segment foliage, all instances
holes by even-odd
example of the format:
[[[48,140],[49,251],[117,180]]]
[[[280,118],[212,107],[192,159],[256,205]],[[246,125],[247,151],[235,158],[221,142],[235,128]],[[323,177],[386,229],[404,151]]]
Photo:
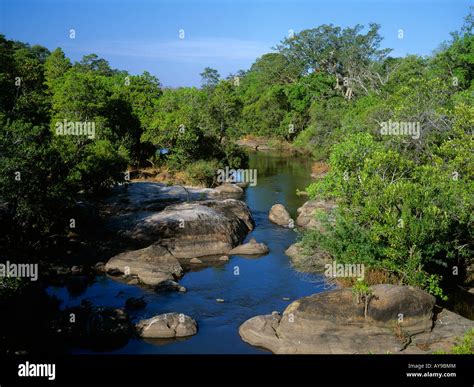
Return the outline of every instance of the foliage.
[[[200,160],[196,161],[196,162],[189,164],[185,171],[187,175],[194,183],[208,187],[216,186],[216,174],[219,167],[219,164],[217,160],[209,160],[211,161]]]

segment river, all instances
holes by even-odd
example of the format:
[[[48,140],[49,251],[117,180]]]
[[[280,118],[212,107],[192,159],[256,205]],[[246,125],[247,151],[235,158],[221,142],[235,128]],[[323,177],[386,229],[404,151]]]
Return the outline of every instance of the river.
[[[134,322],[168,312],[184,313],[197,321],[199,328],[197,335],[185,339],[171,340],[150,340],[132,339],[124,347],[107,353],[138,354],[241,354],[270,353],[265,350],[250,346],[240,339],[238,328],[244,321],[254,316],[283,310],[293,301],[304,296],[327,290],[323,276],[317,274],[311,275],[298,273],[291,266],[289,259],[284,253],[285,249],[296,240],[297,231],[275,225],[268,221],[268,211],[274,203],[283,203],[295,220],[297,214],[296,209],[304,203],[305,198],[296,195],[297,189],[303,190],[310,182],[311,161],[293,156],[281,155],[275,152],[256,152],[250,154],[250,168],[256,169],[258,174],[257,186],[247,187],[244,199],[250,208],[256,224],[255,229],[247,236],[246,241],[253,238],[270,246],[270,254],[258,258],[232,257],[226,265],[186,273],[179,283],[188,288],[186,293],[172,291],[159,293],[118,282],[101,275],[80,294],[72,294],[64,287],[49,287],[48,292],[62,301],[61,308],[74,306],[86,299],[99,306],[110,306],[123,308],[127,298],[143,296],[147,303],[146,309],[128,313]],[[92,353],[92,351],[79,348],[70,348],[70,353]],[[215,299],[223,299],[222,304]]]

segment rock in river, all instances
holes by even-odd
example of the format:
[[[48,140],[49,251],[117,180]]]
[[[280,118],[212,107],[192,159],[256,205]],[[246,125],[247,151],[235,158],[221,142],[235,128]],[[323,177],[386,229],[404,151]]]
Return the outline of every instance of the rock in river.
[[[270,251],[269,250],[268,246],[263,243],[257,243],[255,239],[253,237],[249,242],[241,245],[234,248],[227,253],[230,255],[261,255],[266,254]]]
[[[215,191],[218,195],[227,197],[232,198],[239,198],[243,195],[244,191],[243,188],[236,184],[235,184],[226,183],[219,186],[218,186],[214,189]]]
[[[291,258],[292,263],[296,270],[304,272],[321,272],[325,270],[325,265],[332,262],[330,255],[326,252],[320,249],[316,248],[309,254],[305,252],[303,247],[298,243],[293,243],[286,251],[285,249],[285,254]]]
[[[151,286],[157,286],[166,281],[177,279],[183,275],[183,270],[178,260],[163,247],[158,245],[152,245],[146,248],[122,253],[112,258],[107,262],[106,267],[107,272],[117,273],[117,271],[124,274],[137,276],[141,283]]]
[[[322,230],[321,221],[317,219],[317,212],[319,211],[324,212],[329,214],[335,209],[336,205],[333,201],[329,201],[309,200],[303,204],[303,206],[297,209],[298,214],[299,214],[296,220],[296,224],[301,227],[308,229],[317,229]]]
[[[276,204],[271,207],[269,214],[269,220],[275,224],[287,227],[291,227],[292,223],[292,219],[291,219],[290,215],[286,209],[282,204]]]
[[[177,258],[190,258],[211,255],[220,255],[226,253],[243,240],[249,231],[253,229],[254,223],[248,207],[244,202],[234,199],[227,199],[223,200],[208,200],[193,202],[186,202],[168,206],[160,212],[133,212],[115,216],[109,223],[110,227],[114,229],[121,237],[127,239],[138,247],[144,247],[156,243],[165,248],[171,254]]]
[[[159,315],[152,318],[140,321],[136,326],[137,331],[142,338],[171,338],[191,336],[197,333],[197,325],[196,321],[187,315],[175,313],[168,313]]]
[[[252,345],[263,347],[277,353],[347,354],[358,353],[382,353],[403,351],[407,345],[407,338],[423,332],[430,332],[433,324],[432,317],[435,298],[419,289],[407,286],[385,285],[375,285],[371,287],[375,296],[369,304],[367,318],[364,317],[364,304],[355,302],[351,289],[341,289],[312,295],[293,302],[285,310],[281,316],[275,314],[254,317],[243,323],[239,330],[242,339]]]

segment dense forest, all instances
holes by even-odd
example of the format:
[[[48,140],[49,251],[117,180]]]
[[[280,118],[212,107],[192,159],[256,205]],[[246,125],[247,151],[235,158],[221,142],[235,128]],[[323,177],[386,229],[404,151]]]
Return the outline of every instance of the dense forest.
[[[417,285],[442,298],[442,280],[462,274],[472,256],[472,238],[474,175],[472,130],[474,126],[474,18],[470,13],[461,29],[429,57],[411,55],[401,58],[390,56],[390,49],[381,48],[382,39],[377,24],[347,28],[325,25],[299,32],[282,40],[273,51],[258,58],[250,68],[222,78],[215,69],[205,68],[202,73],[202,87],[164,88],[156,77],[147,72],[137,76],[111,68],[107,61],[92,53],[73,64],[60,47],[51,52],[45,47],[13,41],[0,35],[0,163],[1,241],[6,252],[22,247],[33,251],[42,249],[58,235],[67,234],[74,204],[79,198],[105,194],[108,188],[127,179],[130,170],[140,168],[161,168],[184,177],[185,181],[208,186],[216,185],[216,169],[223,167],[246,167],[247,155],[235,142],[240,138],[263,137],[275,144],[329,164],[329,174],[307,187],[309,197],[335,200],[338,204],[334,217],[326,219],[325,231],[309,230],[301,237],[307,249],[322,248],[340,262],[363,263],[402,284]]]

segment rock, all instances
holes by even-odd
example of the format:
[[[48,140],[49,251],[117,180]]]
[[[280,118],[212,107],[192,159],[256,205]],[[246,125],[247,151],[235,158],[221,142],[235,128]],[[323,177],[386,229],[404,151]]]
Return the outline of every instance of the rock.
[[[465,318],[448,310],[443,309],[436,317],[432,331],[419,334],[412,338],[412,344],[406,349],[405,353],[431,353],[439,351],[449,353],[454,345],[458,344],[457,340],[463,337],[468,330],[474,328],[474,321]]]
[[[244,194],[243,188],[242,188],[236,184],[224,183],[214,189],[217,194],[220,195],[228,197],[239,198]]]
[[[268,246],[263,243],[257,243],[255,239],[252,238],[249,242],[241,245],[234,248],[227,253],[230,255],[259,255],[266,254],[270,251],[269,250]]]
[[[248,207],[244,202],[233,199],[207,200],[195,202],[182,203],[168,206],[161,212],[128,212],[112,217],[108,223],[109,230],[119,234],[122,239],[140,247],[144,247],[154,244],[160,245],[176,258],[190,258],[224,254],[235,246],[241,243],[249,231],[253,229],[254,223]]]
[[[271,207],[269,214],[269,220],[274,223],[281,226],[290,227],[292,219],[291,218],[288,212],[285,207],[281,204],[276,204]]]
[[[317,229],[323,232],[323,228],[320,220],[316,217],[318,210],[329,214],[335,209],[336,205],[333,201],[325,201],[311,200],[304,203],[302,207],[298,208],[297,212],[299,214],[296,220],[296,224],[301,227],[308,229]]]
[[[127,184],[126,191],[123,187],[115,187],[110,197],[106,199],[101,210],[112,215],[114,222],[116,217],[120,217],[128,213],[139,213],[153,211],[159,211],[172,204],[189,201],[197,201],[205,199],[211,199],[215,193],[213,189],[207,188],[186,187],[179,185],[168,185],[163,183],[153,182],[133,182]]]
[[[111,275],[112,276],[119,276],[123,273],[122,272],[120,269],[114,268],[109,268],[108,270],[106,269],[107,274]]]
[[[266,348],[275,353],[349,354],[356,353],[374,353],[399,352],[404,350],[407,344],[405,338],[396,337],[397,326],[401,327],[401,332],[409,336],[422,332],[430,332],[432,323],[431,314],[434,304],[434,297],[416,288],[391,285],[377,285],[371,288],[376,298],[369,303],[367,320],[364,316],[364,304],[355,302],[351,289],[339,289],[302,298],[290,304],[280,316],[275,314],[255,317],[243,323],[238,330],[242,339],[252,345]],[[403,319],[400,323],[400,314],[403,314]]]
[[[81,266],[76,266],[76,265],[71,267],[70,271],[72,275],[82,275],[84,272],[84,268]]]
[[[126,300],[125,305],[126,309],[132,310],[136,310],[143,309],[146,305],[146,301],[142,298],[144,297],[135,298],[137,297],[131,297]]]
[[[218,298],[217,297],[216,302],[220,303],[224,303],[226,301],[224,299]]]
[[[374,298],[370,302],[368,310],[368,317],[371,323],[384,326],[389,325],[401,320],[400,324],[404,330],[411,335],[421,332],[430,331],[432,327],[433,308],[436,300],[435,297],[417,288],[409,286],[399,286],[388,284],[372,285],[372,290]]]
[[[332,260],[329,254],[323,250],[317,249],[313,250],[312,254],[309,255],[305,253],[303,248],[300,244],[296,243],[291,245],[285,252],[286,255],[290,257],[293,264],[296,270],[304,272],[312,272],[316,273],[324,271],[326,264],[330,264]]]
[[[115,272],[125,273],[127,275],[134,275],[144,284],[151,286],[158,286],[163,282],[176,279],[183,275],[183,270],[177,259],[172,255],[164,247],[157,245],[153,245],[143,249],[122,253],[110,259],[105,266],[108,273]]]
[[[168,313],[159,315],[152,318],[140,321],[136,326],[137,331],[142,338],[173,338],[191,336],[197,334],[197,322],[190,317],[183,314],[173,313]]]
[[[226,255],[222,256],[219,258],[219,261],[229,261],[229,257]]]
[[[155,288],[155,290],[160,291],[168,291],[172,290],[182,292],[187,292],[186,288],[175,281],[171,280],[167,280],[162,282]]]
[[[248,187],[249,185],[249,183],[247,182],[239,182],[234,184],[236,185],[236,186],[241,188],[243,189]]]
[[[201,264],[203,263],[200,259],[196,258],[192,258],[189,262],[193,264]]]
[[[97,272],[102,273],[106,272],[105,263],[103,262],[98,262],[93,266],[93,270]]]

